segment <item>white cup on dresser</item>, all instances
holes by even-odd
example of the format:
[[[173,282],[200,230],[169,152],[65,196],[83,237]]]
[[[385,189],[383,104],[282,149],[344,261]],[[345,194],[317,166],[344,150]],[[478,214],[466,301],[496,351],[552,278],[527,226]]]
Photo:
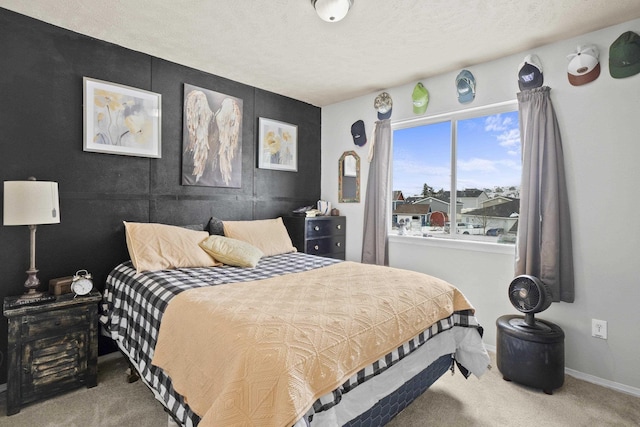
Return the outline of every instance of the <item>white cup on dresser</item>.
[[[331,214],[331,203],[327,201],[323,200],[319,200],[317,203],[317,208],[320,213],[320,215],[325,216],[327,216]]]

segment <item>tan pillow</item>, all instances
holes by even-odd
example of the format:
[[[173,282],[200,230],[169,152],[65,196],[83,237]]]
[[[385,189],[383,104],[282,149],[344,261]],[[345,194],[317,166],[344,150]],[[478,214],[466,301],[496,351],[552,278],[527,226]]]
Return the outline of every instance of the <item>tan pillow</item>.
[[[217,235],[212,235],[198,244],[203,249],[216,260],[228,265],[242,267],[255,267],[263,255],[262,251],[247,242]]]
[[[138,272],[188,267],[208,267],[220,265],[204,251],[200,248],[199,243],[209,236],[208,232],[191,230],[176,226],[153,223],[142,223],[124,222],[128,250],[134,266]]]
[[[284,253],[295,252],[296,250],[292,243],[286,228],[281,217],[275,219],[244,221],[223,221],[225,236],[249,243],[262,251],[265,257]]]

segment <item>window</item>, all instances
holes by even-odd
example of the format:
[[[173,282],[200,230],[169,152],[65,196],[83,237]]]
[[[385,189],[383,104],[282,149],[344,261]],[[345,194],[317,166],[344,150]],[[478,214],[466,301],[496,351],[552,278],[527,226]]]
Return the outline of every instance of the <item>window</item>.
[[[392,233],[428,237],[438,237],[490,242],[515,243],[519,210],[519,197],[521,174],[521,152],[518,114],[515,104],[506,105],[405,122],[393,123],[393,158],[392,179],[393,189],[392,214]]]

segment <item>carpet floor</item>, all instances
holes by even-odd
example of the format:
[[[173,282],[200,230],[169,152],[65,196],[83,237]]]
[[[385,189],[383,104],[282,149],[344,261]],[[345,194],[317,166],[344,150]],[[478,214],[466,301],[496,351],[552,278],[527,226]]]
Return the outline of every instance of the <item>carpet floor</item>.
[[[492,353],[494,368],[480,379],[473,376],[466,380],[459,372],[452,376],[448,372],[413,403],[388,424],[390,427],[455,426],[495,427],[500,426],[516,427],[521,426],[587,426],[591,427],[614,426],[640,426],[640,398],[619,392],[567,376],[564,385],[552,395],[504,380],[495,366],[495,357]],[[99,364],[98,386],[90,389],[79,389],[51,399],[24,407],[18,414],[6,417],[6,393],[0,394],[0,426],[23,427],[128,427],[167,427],[167,416],[161,405],[141,381],[129,385],[125,380],[126,361],[121,356],[104,358]]]

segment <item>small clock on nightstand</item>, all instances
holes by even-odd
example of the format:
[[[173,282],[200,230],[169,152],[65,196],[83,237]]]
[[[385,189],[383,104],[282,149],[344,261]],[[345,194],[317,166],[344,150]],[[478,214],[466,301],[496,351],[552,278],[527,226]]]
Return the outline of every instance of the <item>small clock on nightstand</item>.
[[[71,285],[71,291],[74,292],[76,296],[80,296],[89,294],[93,289],[92,275],[86,270],[79,270],[73,277]]]

